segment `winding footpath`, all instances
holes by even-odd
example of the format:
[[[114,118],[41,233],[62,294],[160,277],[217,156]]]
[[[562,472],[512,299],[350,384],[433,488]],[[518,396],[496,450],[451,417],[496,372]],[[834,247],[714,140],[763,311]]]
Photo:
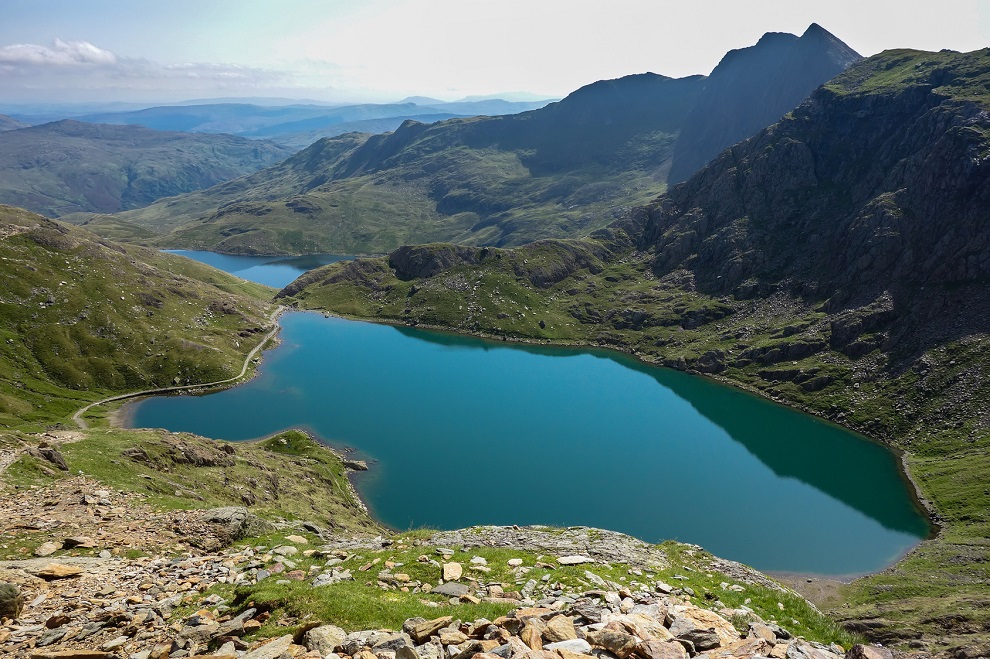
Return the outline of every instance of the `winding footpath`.
[[[275,325],[246,356],[241,370],[238,375],[218,381],[194,384],[151,389],[122,394],[109,397],[90,403],[76,411],[71,418],[82,429],[88,429],[88,423],[81,417],[93,407],[116,401],[132,398],[195,389],[202,389],[230,383],[238,380],[244,377],[251,361],[276,334],[280,328],[276,321],[277,317],[288,308],[280,305],[272,313],[267,320]]]

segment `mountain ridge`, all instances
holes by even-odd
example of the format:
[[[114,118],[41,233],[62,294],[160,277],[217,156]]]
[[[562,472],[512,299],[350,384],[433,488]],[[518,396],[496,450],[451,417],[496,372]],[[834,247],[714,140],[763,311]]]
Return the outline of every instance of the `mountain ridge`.
[[[218,211],[221,204],[236,200],[218,198],[213,212],[201,205],[211,193],[199,194],[186,212],[184,199],[172,200],[175,232],[164,235],[154,244],[245,253],[317,251],[360,254],[388,252],[402,243],[440,241],[509,247],[538,239],[582,236],[609,223],[631,206],[645,203],[664,190],[680,142],[700,99],[729,78],[716,70],[714,79],[697,76],[675,79],[650,73],[591,83],[540,109],[512,115],[455,119],[429,125],[405,122],[392,133],[372,136],[353,149],[341,150],[337,161],[327,162],[322,181],[297,182],[290,198],[245,192],[243,212]],[[784,38],[813,53],[786,71],[809,90],[831,77],[832,69],[820,67],[802,78],[802,66],[830,59],[837,40],[823,30],[810,29],[803,37]],[[766,82],[779,70],[777,51],[764,42],[731,59],[753,60],[763,70],[753,76]],[[794,106],[799,97],[748,96],[745,103],[766,108],[756,113],[769,123]],[[143,218],[161,214],[158,208],[119,218],[149,227]],[[376,217],[389,214],[388,230]],[[310,210],[305,213],[294,212],[301,204]],[[749,135],[732,135],[733,141]]]
[[[787,111],[799,105],[818,85],[814,80],[824,82],[837,75],[862,57],[832,34],[814,22],[800,37],[785,33],[766,33],[755,46],[728,51],[708,77],[709,84],[685,125],[676,147],[670,175],[670,183],[682,182],[723,150],[749,137],[759,130],[775,122]],[[752,99],[769,99],[773,102],[755,103]]]

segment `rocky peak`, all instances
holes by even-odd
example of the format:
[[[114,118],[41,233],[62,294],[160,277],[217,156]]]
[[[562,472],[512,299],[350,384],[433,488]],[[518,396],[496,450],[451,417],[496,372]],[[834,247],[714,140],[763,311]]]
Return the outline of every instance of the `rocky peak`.
[[[755,46],[730,51],[718,64],[709,77],[703,94],[689,116],[677,144],[669,179],[672,183],[683,181],[721,151],[769,125],[795,107],[817,87],[840,73],[862,57],[822,27],[814,24],[800,37],[783,33],[766,33]]]

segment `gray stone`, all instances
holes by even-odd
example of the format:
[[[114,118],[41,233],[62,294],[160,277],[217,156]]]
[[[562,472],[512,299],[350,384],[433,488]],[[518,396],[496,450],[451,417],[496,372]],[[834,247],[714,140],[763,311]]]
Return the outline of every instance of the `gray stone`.
[[[458,583],[445,583],[432,589],[431,593],[443,595],[451,597],[459,597],[468,594],[469,590],[468,586]]]
[[[127,643],[130,639],[126,636],[120,636],[106,642],[101,645],[101,649],[107,651],[114,650],[121,647]]]
[[[721,645],[721,641],[717,633],[712,630],[705,630],[696,628],[677,635],[676,638],[679,641],[687,641],[691,643],[697,652],[702,652],[716,648]]]
[[[49,541],[41,544],[34,552],[35,556],[42,557],[49,556],[59,549],[59,545],[53,542]]]
[[[304,639],[304,644],[308,650],[317,650],[323,657],[335,651],[336,647],[340,646],[343,642],[347,635],[344,630],[334,625],[324,625],[306,631]]]
[[[76,640],[82,640],[102,629],[106,626],[106,622],[90,622],[85,624],[74,638]]]
[[[445,656],[444,653],[443,647],[437,643],[429,642],[417,647],[416,651],[420,659],[441,659]]]
[[[603,610],[601,605],[589,599],[583,598],[576,601],[571,607],[571,611],[585,619],[590,623],[597,623],[602,621],[602,614]]]
[[[893,659],[893,653],[889,649],[882,647],[870,645],[855,644],[845,655],[845,659]]]
[[[391,632],[367,630],[350,633],[346,636],[341,645],[345,653],[352,656],[361,650],[366,647],[372,647],[381,641],[391,636]]]
[[[62,640],[70,629],[66,627],[61,627],[59,628],[50,630],[44,633],[37,642],[37,647],[45,647]]]
[[[354,580],[350,570],[343,570],[338,572],[336,570],[330,573],[323,573],[314,578],[312,585],[313,587],[335,584],[343,581]]]
[[[379,652],[388,651],[394,652],[403,647],[408,647],[412,645],[412,641],[409,635],[405,633],[391,634],[375,643],[372,647],[372,652],[378,654]]]
[[[576,565],[586,563],[594,563],[596,560],[587,556],[577,555],[560,556],[556,559],[559,564],[564,565]]]
[[[203,516],[203,521],[222,526],[233,540],[255,535],[262,535],[276,529],[273,525],[251,513],[244,507],[224,507],[204,511]]]
[[[566,650],[582,654],[590,654],[592,647],[585,639],[572,639],[546,644],[543,649],[551,651],[558,650]]]
[[[63,471],[68,471],[69,469],[62,454],[54,448],[47,447],[45,448],[38,448],[37,451],[40,456],[49,462],[53,464],[59,469]]]
[[[788,644],[786,652],[786,659],[842,659],[841,656],[820,646],[818,647],[808,642],[798,639]]]
[[[599,588],[608,589],[609,585],[606,581],[597,575],[591,572],[586,570],[584,573],[584,577],[593,585]]]
[[[261,647],[247,653],[240,659],[276,659],[288,651],[293,638],[290,634],[279,638]]]

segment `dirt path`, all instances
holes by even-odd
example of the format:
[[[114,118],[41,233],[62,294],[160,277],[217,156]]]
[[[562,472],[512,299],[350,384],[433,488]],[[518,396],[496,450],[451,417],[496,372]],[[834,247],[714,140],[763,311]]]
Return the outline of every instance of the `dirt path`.
[[[92,408],[110,402],[143,396],[174,392],[186,390],[206,388],[234,382],[244,377],[251,361],[271,338],[273,338],[280,328],[277,324],[265,335],[255,348],[251,350],[245,358],[241,371],[238,375],[223,380],[205,383],[159,388],[127,393],[108,397],[86,405],[73,414],[72,419],[81,429],[87,429],[88,425],[82,416]],[[274,323],[279,315],[287,308],[283,306],[278,306],[269,317],[269,322]]]

